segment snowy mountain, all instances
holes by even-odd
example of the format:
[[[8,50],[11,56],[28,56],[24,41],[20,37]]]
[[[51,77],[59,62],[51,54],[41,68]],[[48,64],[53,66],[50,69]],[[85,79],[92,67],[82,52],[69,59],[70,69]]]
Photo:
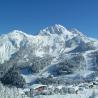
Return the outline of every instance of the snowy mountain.
[[[10,62],[10,64],[13,60],[15,65],[17,64],[21,66],[22,64],[32,65],[32,61],[34,58],[34,57],[42,59],[41,58],[51,57],[52,58],[50,63],[48,64],[55,62],[53,61],[57,62],[59,58],[59,62],[63,60],[62,58],[70,59],[74,56],[71,54],[74,54],[75,56],[76,52],[79,56],[81,53],[85,60],[85,62],[88,61],[92,62],[91,61],[86,59],[90,58],[91,59],[93,58],[87,55],[90,54],[92,55],[92,51],[93,51],[93,55],[96,55],[94,54],[97,50],[98,46],[98,40],[90,38],[84,35],[76,29],[68,29],[60,25],[55,24],[55,25],[48,27],[47,27],[39,32],[38,35],[35,36],[27,34],[21,31],[15,30],[7,34],[0,36],[0,61],[1,65],[4,65],[7,61],[7,63]],[[96,56],[95,58],[95,62],[94,66],[96,63]],[[65,56],[67,55],[71,55],[70,57]],[[93,62],[94,64],[94,61]],[[93,67],[93,64],[92,65]]]
[[[29,47],[31,49],[32,47],[32,54],[38,56],[42,57],[47,54],[51,55],[55,57],[56,57],[61,54],[59,53],[73,51],[79,52],[77,51],[84,51],[88,50],[95,49],[98,47],[98,41],[87,37],[81,33],[77,30],[75,29],[71,29],[69,30],[62,26],[56,24],[56,25],[48,27],[40,31],[38,35],[37,36],[29,35],[21,31],[15,30],[5,35],[0,36],[0,63],[4,63],[4,61],[8,61],[11,58],[12,54],[16,53],[16,52],[20,51],[21,48],[24,48]]]
[[[47,27],[39,32],[37,36],[27,34],[21,31],[15,30],[7,34],[3,35],[0,36],[0,61],[1,65],[4,65],[7,61],[7,63],[10,62],[10,65],[12,61],[14,61],[14,65],[18,64],[19,65],[27,64],[28,65],[32,65],[32,61],[34,58],[35,57],[41,58],[45,58],[48,56],[52,58],[50,63],[48,64],[55,62],[53,61],[57,62],[59,60],[57,59],[61,60],[58,62],[63,61],[60,58],[69,58],[65,55],[76,54],[82,54],[85,60],[85,62],[89,60],[86,59],[91,58],[92,60],[92,57],[88,56],[88,52],[89,54],[89,55],[93,53],[90,51],[96,52],[98,47],[98,40],[90,38],[84,35],[76,29],[68,29],[60,25],[56,24],[55,25],[48,27]],[[96,63],[96,56],[95,58],[95,62],[94,66]],[[70,58],[70,60],[73,56],[71,55]],[[89,61],[91,62],[90,59]],[[93,67],[93,64],[92,65]]]
[[[44,29],[39,31],[38,35],[31,35],[21,31],[15,30],[7,34],[1,35],[0,38],[0,76],[2,83],[7,84],[11,83],[10,84],[15,86],[18,87],[23,87],[23,85],[27,86],[29,90],[29,87],[35,82],[44,84],[45,85],[49,85],[53,84],[56,85],[57,83],[64,86],[65,84],[74,85],[81,82],[86,81],[84,82],[90,81],[90,82],[97,78],[98,78],[98,40],[88,37],[76,29],[68,29],[58,24],[55,24],[55,25],[47,27]]]

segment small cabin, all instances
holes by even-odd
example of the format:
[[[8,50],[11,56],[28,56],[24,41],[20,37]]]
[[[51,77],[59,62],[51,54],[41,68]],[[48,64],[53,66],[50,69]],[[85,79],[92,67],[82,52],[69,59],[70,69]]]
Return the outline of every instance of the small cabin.
[[[31,86],[30,89],[30,94],[31,96],[36,94],[40,94],[44,92],[47,88],[47,85],[37,84],[35,84]]]
[[[42,91],[46,89],[47,85],[37,84],[35,84],[31,86],[30,89],[37,91]]]

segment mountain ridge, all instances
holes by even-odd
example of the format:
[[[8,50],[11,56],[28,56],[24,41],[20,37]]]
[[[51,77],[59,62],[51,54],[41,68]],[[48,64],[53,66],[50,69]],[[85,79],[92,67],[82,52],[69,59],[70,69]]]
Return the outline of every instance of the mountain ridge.
[[[39,34],[35,36],[36,35],[33,35],[27,34],[21,31],[17,30],[15,30],[9,33],[2,36],[0,36],[0,47],[1,45],[0,51],[0,55],[1,63],[4,63],[5,60],[9,60],[12,54],[18,51],[19,51],[20,47],[24,47],[29,44],[29,47],[35,44],[38,44],[34,46],[41,49],[38,50],[40,51],[36,51],[36,55],[37,54],[41,56],[44,54],[41,47],[46,48],[47,48],[46,51],[47,51],[51,54],[52,51],[53,53],[53,49],[56,50],[58,50],[53,54],[55,55],[61,53],[59,52],[67,49],[68,51],[68,49],[74,47],[78,47],[76,46],[80,44],[78,43],[84,43],[84,44],[86,43],[93,42],[93,46],[92,44],[93,47],[95,42],[96,45],[94,46],[97,46],[96,41],[98,40],[94,40],[90,39],[77,30],[76,29],[70,30],[68,30],[64,27],[60,25],[55,24],[55,25],[48,27],[44,28],[46,29],[40,30]]]

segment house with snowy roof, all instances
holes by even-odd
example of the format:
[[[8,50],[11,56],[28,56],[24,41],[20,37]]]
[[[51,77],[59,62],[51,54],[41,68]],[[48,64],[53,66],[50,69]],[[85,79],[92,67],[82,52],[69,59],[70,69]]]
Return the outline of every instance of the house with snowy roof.
[[[47,85],[37,84],[32,84],[34,85],[30,86],[30,95],[32,96],[38,94],[45,93],[45,92],[47,89]]]

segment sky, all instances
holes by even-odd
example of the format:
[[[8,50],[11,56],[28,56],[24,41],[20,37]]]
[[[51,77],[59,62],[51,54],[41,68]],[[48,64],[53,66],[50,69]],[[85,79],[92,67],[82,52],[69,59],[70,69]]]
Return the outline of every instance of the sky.
[[[0,35],[6,33],[10,32],[13,30],[19,30],[23,31],[27,33],[33,34],[37,34],[41,28],[42,29],[43,29],[48,26],[56,24],[60,24],[66,27],[67,28],[76,28],[88,36],[96,38],[98,38],[98,0],[0,0]]]

